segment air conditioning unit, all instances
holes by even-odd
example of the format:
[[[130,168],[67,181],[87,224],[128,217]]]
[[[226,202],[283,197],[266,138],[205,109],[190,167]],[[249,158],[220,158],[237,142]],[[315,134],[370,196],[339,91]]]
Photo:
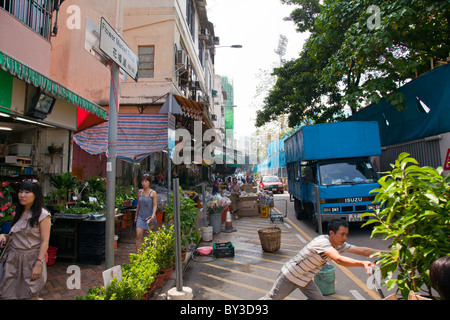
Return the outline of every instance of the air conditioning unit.
[[[200,81],[192,81],[190,85],[190,88],[196,90],[201,90],[201,86]]]
[[[203,28],[200,32],[199,37],[200,40],[208,40],[209,38],[209,33],[208,29]]]
[[[185,51],[183,50],[177,50],[176,53],[176,57],[175,59],[176,63],[176,67],[180,69],[186,69],[187,60],[187,56]]]

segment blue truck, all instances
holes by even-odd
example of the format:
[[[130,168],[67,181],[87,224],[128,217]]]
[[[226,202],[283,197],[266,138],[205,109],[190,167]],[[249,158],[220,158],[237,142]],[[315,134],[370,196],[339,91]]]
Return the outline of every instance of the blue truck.
[[[375,196],[369,192],[379,187],[378,181],[379,176],[371,161],[371,157],[381,155],[381,148],[378,123],[374,121],[347,121],[343,122],[309,125],[301,127],[285,141],[285,152],[288,175],[288,185],[290,200],[294,202],[296,218],[300,220],[310,219],[313,223],[317,232],[326,231],[325,225],[333,219],[344,219],[350,222],[364,222],[361,213],[375,210],[380,207],[380,203],[373,203]]]

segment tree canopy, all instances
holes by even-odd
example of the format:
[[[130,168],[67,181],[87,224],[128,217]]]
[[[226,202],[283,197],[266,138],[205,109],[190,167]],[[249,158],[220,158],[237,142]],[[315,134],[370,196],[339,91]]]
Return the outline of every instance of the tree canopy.
[[[276,119],[283,114],[288,114],[289,126],[307,123],[320,123],[340,120],[344,114],[344,107],[348,106],[353,113],[384,98],[399,109],[404,108],[404,96],[396,90],[408,81],[429,70],[431,64],[437,65],[446,61],[450,54],[450,1],[432,0],[281,0],[282,3],[296,6],[287,19],[294,21],[299,32],[306,32],[310,34],[298,58],[285,62],[282,66],[273,70],[277,80],[264,102],[263,108],[257,111],[256,123],[257,127]]]

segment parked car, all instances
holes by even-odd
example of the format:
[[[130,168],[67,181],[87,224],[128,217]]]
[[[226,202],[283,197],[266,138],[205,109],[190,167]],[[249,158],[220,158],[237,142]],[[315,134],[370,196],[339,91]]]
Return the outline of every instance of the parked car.
[[[260,180],[259,186],[260,190],[266,190],[275,192],[284,193],[284,186],[283,184],[277,176],[263,176],[261,182]]]

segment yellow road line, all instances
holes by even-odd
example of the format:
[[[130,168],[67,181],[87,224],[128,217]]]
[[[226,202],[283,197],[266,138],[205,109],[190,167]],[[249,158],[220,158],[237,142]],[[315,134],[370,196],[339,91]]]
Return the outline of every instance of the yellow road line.
[[[375,300],[379,300],[381,299],[375,292],[371,290],[357,277],[347,268],[339,265],[333,261],[334,264],[345,274],[358,286],[372,298]],[[313,239],[308,235],[301,229],[293,223],[290,220],[286,218],[287,221],[295,228],[300,232],[310,241]]]

